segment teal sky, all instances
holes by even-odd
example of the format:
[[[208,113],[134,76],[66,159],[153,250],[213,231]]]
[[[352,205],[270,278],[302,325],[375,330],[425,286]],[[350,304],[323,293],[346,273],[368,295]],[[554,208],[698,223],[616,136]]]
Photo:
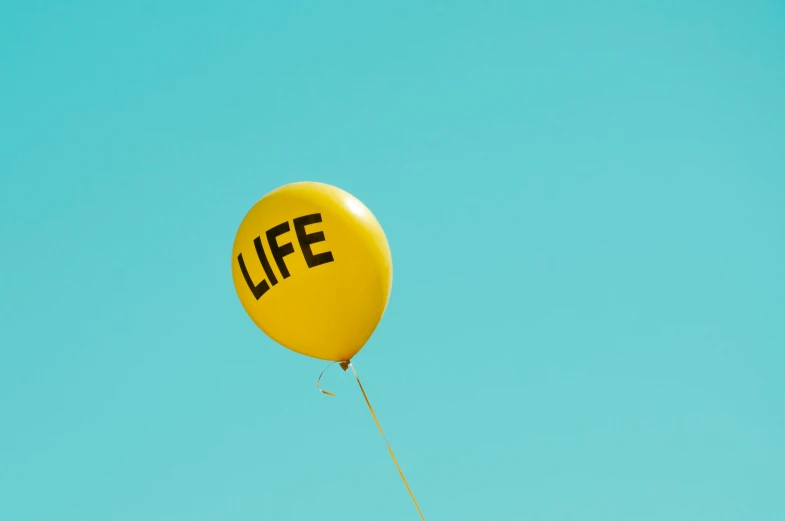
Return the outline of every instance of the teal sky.
[[[395,269],[392,297],[379,330],[354,361],[428,521],[772,521],[785,519],[785,8],[780,0],[551,1],[109,2],[73,2],[6,1],[0,9],[0,519],[11,521],[397,521],[418,518],[352,378],[336,369],[325,382],[338,397],[323,397],[314,385],[324,363],[291,353],[266,338],[246,316],[233,290],[230,267],[233,235],[246,211],[266,192],[289,181],[331,182],[357,196],[375,213],[389,237]]]

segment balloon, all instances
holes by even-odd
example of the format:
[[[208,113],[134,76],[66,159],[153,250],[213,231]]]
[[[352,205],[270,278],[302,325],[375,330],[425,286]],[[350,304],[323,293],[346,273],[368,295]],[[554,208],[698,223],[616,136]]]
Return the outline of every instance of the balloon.
[[[301,182],[283,186],[267,194],[254,205],[240,224],[233,246],[232,275],[236,292],[246,312],[257,326],[274,341],[295,352],[318,359],[343,362],[351,360],[364,346],[377,327],[387,306],[392,284],[392,259],[387,239],[379,223],[367,207],[352,195],[334,186],[312,182]]]

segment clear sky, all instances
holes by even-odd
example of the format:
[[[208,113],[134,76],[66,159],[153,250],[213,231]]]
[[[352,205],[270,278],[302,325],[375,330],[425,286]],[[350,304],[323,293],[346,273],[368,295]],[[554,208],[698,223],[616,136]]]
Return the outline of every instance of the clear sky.
[[[337,369],[326,376],[335,399],[319,395],[314,383],[324,363],[293,354],[264,337],[243,311],[231,284],[231,247],[239,221],[256,200],[279,185],[303,179],[331,183],[351,192],[371,208],[387,232],[394,259],[394,286],[386,316],[355,364],[428,520],[460,521],[770,521],[785,519],[785,10],[782,0],[644,1],[599,0],[242,2],[41,2],[5,1],[0,8],[0,519],[11,521],[397,521],[418,518],[351,377]]]

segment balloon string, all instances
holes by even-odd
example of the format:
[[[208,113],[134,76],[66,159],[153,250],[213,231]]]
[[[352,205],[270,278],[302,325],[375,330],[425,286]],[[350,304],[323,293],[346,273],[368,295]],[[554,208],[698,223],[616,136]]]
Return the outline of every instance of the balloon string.
[[[328,369],[334,364],[337,362],[332,362],[326,367],[324,369],[319,376],[318,380],[317,381],[317,388],[318,386],[320,392],[326,395],[331,396],[335,396],[335,394],[331,392],[325,390],[321,388],[321,384],[320,384],[322,377],[327,370]]]
[[[339,362],[342,369],[345,371],[349,368],[352,370],[368,408],[387,446],[390,455],[413,502],[422,520],[425,521],[424,516],[407,481],[401,468],[388,441],[380,423],[354,367],[349,360],[345,362]],[[330,392],[322,389],[320,383],[322,376],[326,370],[336,362],[332,362],[321,373],[317,382],[317,386],[322,393],[329,396],[336,396]]]

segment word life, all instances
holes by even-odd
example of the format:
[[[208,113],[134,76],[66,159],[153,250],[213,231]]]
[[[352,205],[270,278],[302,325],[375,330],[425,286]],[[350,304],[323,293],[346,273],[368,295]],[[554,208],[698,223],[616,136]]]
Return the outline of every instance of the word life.
[[[311,268],[334,261],[332,252],[328,251],[323,253],[314,254],[311,249],[311,245],[326,240],[323,231],[306,233],[305,226],[322,222],[321,213],[316,213],[293,219],[293,224],[302,253],[308,267]],[[237,260],[245,280],[254,297],[258,300],[268,291],[277,284],[278,280],[264,250],[261,238],[258,236],[253,240],[258,258],[267,277],[257,284],[252,279],[247,269],[242,254],[238,254]],[[266,236],[271,254],[283,278],[287,278],[291,275],[283,258],[295,252],[292,243],[278,244],[277,237],[290,231],[289,221],[286,221],[266,231]]]

